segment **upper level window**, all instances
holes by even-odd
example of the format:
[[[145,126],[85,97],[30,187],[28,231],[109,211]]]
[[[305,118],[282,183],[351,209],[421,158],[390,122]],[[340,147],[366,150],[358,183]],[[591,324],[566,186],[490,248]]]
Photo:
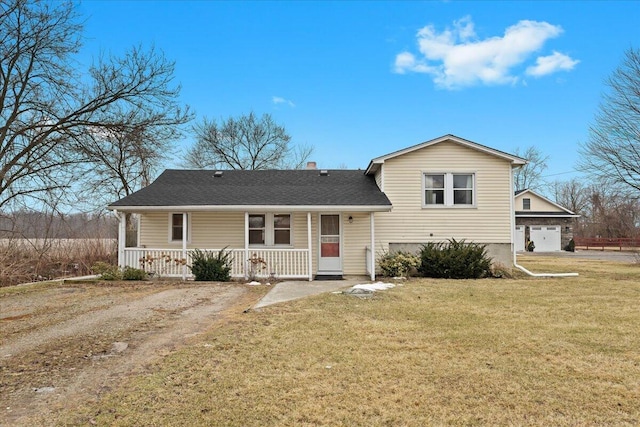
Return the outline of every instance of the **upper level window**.
[[[522,199],[523,205],[523,210],[530,210],[531,208],[531,200],[528,198],[524,198]]]
[[[188,241],[188,226],[189,218],[187,214],[187,220],[185,224],[183,224],[183,213],[172,213],[170,219],[170,241],[182,241],[184,236],[186,236]]]
[[[249,229],[249,245],[264,245],[268,246],[277,245],[291,245],[291,214],[250,214],[248,227]]]
[[[427,173],[424,176],[424,207],[441,206],[447,207],[454,206],[465,206],[469,207],[474,205],[475,179],[474,173],[439,173],[435,174]]]

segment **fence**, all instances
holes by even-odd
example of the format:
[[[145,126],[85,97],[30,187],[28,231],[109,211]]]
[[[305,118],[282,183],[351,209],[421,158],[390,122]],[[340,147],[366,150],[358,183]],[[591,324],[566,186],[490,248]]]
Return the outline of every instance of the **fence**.
[[[623,250],[623,248],[635,248],[640,247],[640,238],[611,238],[589,237],[588,238],[582,237],[575,237],[574,240],[576,247],[585,247],[588,251],[590,249],[600,248],[602,251],[606,248],[618,248],[619,250]]]

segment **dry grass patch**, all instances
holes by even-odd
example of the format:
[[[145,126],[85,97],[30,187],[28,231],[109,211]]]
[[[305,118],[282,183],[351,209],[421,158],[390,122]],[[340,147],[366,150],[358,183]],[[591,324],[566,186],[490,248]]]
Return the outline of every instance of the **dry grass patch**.
[[[325,425],[407,426],[446,425],[640,425],[640,344],[638,339],[640,283],[640,268],[614,263],[535,257],[521,262],[533,271],[579,271],[581,277],[556,279],[414,280],[392,290],[377,293],[371,300],[330,294],[240,314],[207,335],[205,339],[166,358],[149,373],[132,379],[123,387],[74,413],[60,414],[59,424],[136,425],[314,426]]]

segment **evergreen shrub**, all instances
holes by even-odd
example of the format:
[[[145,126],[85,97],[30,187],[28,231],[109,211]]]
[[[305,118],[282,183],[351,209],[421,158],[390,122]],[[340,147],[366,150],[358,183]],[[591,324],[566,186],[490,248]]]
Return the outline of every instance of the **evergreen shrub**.
[[[230,273],[232,260],[231,253],[226,251],[226,247],[216,253],[214,252],[197,249],[191,252],[192,263],[189,267],[194,275],[196,281],[216,281],[223,282],[230,281],[231,277]]]
[[[464,239],[459,241],[451,239],[447,242],[431,242],[423,245],[420,255],[420,265],[418,269],[419,273],[425,277],[440,278],[463,279],[471,279],[487,277],[491,277],[491,259],[487,254],[486,245],[482,245],[473,243],[466,243]]]

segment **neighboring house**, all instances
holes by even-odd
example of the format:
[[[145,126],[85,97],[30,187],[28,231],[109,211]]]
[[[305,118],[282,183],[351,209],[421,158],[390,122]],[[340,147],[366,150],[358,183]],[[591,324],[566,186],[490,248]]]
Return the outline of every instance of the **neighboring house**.
[[[573,237],[573,229],[574,219],[580,216],[569,210],[530,190],[526,189],[515,192],[515,216],[516,220],[515,237],[515,246],[517,251],[526,251],[526,242],[533,241],[536,252],[550,252],[563,250]]]
[[[274,275],[280,278],[311,278],[318,276],[367,275],[374,279],[376,258],[384,252],[404,249],[415,250],[428,241],[444,241],[451,238],[484,244],[495,261],[511,266],[514,223],[512,188],[512,169],[526,163],[524,159],[451,135],[445,136],[373,159],[366,170],[285,170],[248,171],[168,170],[149,186],[110,205],[120,218],[118,264],[139,267],[142,261],[167,256],[163,275],[185,275],[190,272],[176,260],[189,259],[189,250],[196,248],[211,250],[228,248],[233,254],[232,276],[247,277],[252,270],[262,276]],[[137,247],[124,248],[126,212],[137,214],[139,219]]]

